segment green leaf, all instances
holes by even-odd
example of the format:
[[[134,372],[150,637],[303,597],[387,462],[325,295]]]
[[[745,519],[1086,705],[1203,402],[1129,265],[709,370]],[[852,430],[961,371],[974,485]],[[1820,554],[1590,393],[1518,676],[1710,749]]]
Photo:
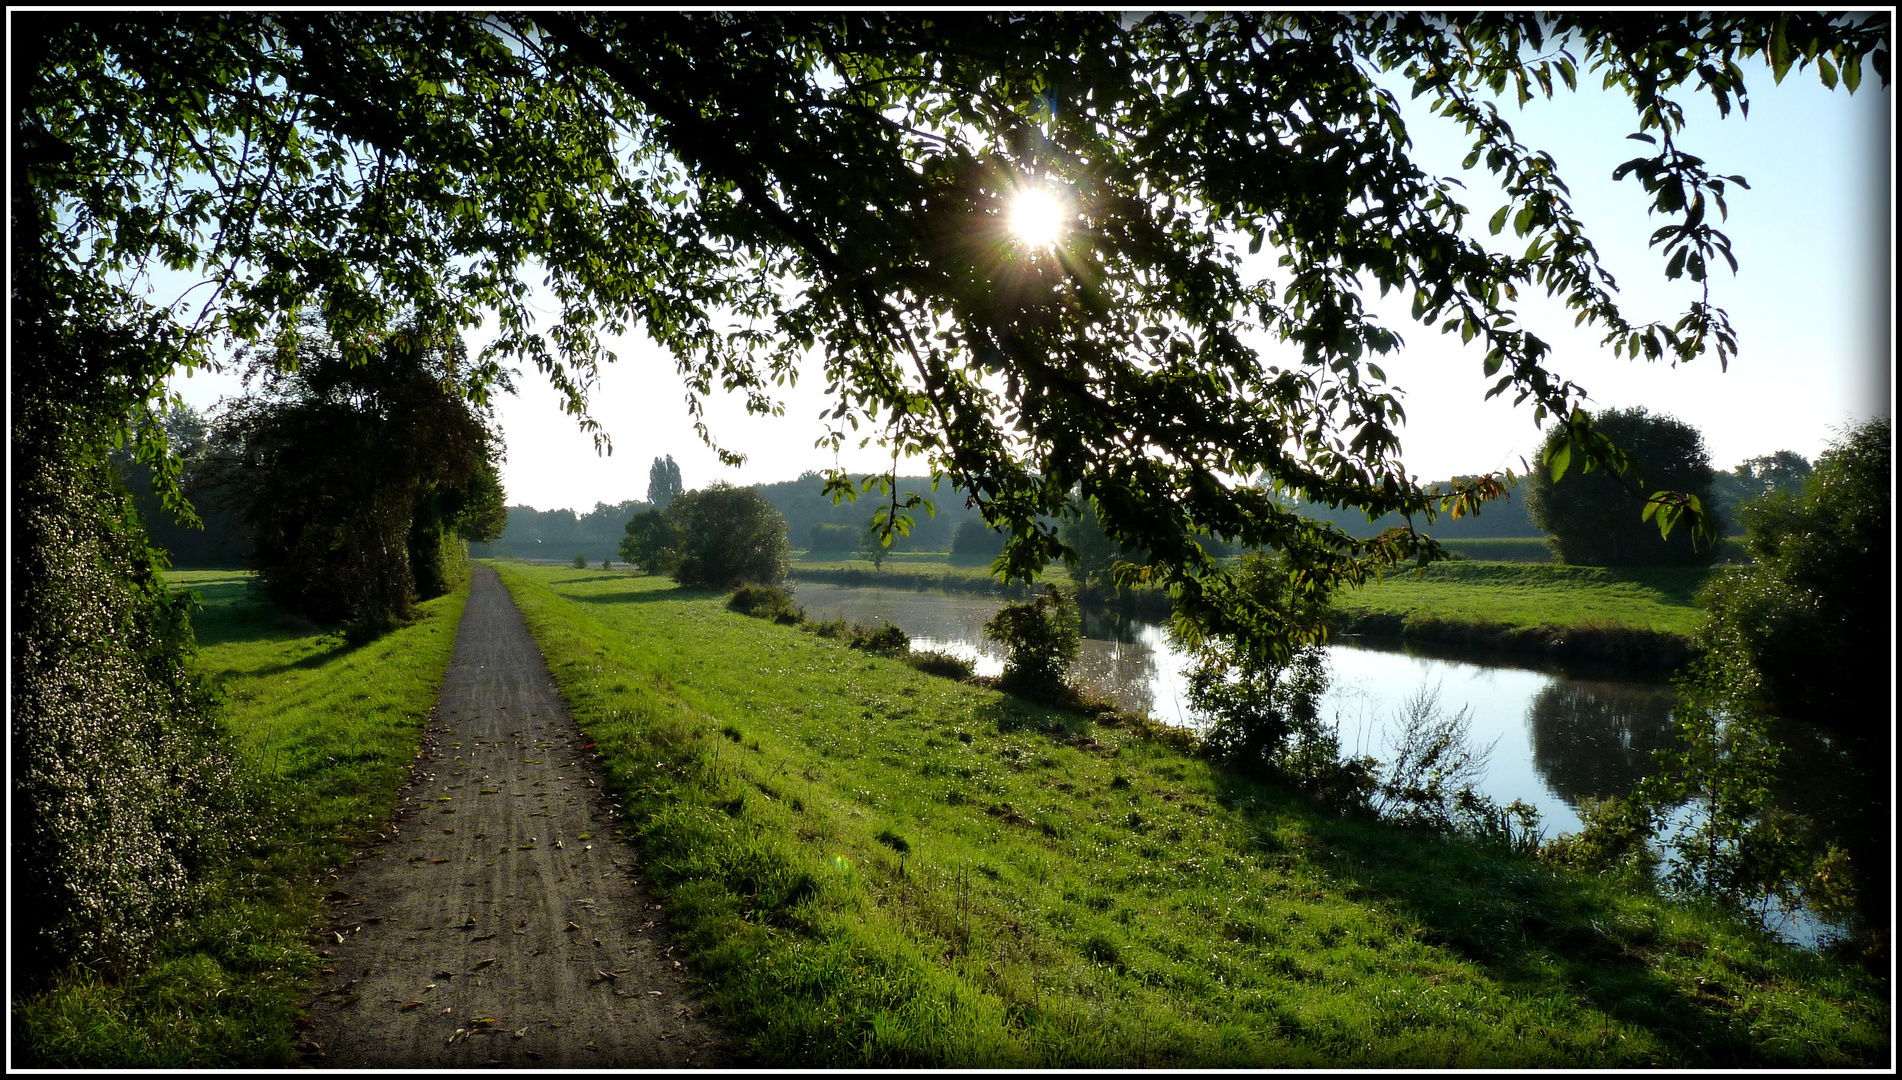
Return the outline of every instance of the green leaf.
[[[1572,446],[1569,441],[1558,444],[1549,456],[1549,463],[1552,482],[1556,484],[1560,480],[1569,468]]]
[[[1513,223],[1516,234],[1522,238],[1529,231],[1533,217],[1534,209],[1532,205],[1528,204],[1522,208],[1513,218]]]
[[[1488,223],[1491,235],[1497,235],[1503,228],[1510,210],[1510,204],[1500,206]]]
[[[1835,68],[1827,58],[1819,56],[1817,60],[1820,76],[1827,89],[1834,90],[1837,82],[1837,72]]]
[[[1774,81],[1779,85],[1791,66],[1793,59],[1786,32],[1788,14],[1778,16],[1775,22],[1769,46],[1769,51]]]
[[[1483,375],[1490,378],[1499,371],[1503,363],[1504,356],[1500,350],[1495,349],[1490,352],[1486,358],[1483,367]]]

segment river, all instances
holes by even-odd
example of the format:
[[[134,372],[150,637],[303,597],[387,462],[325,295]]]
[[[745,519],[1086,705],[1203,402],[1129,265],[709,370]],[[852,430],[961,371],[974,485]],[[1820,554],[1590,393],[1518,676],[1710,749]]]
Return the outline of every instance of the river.
[[[1518,798],[1536,807],[1547,836],[1578,830],[1583,800],[1625,794],[1651,770],[1650,754],[1668,741],[1675,690],[1664,682],[1571,674],[1349,641],[1326,647],[1331,679],[1321,712],[1338,725],[1343,752],[1388,758],[1396,713],[1406,699],[1424,689],[1435,691],[1443,710],[1469,709],[1473,743],[1493,746],[1479,790],[1502,804]],[[1785,746],[1778,798],[1787,808],[1813,817],[1822,832],[1849,850],[1865,883],[1865,914],[1887,913],[1889,854],[1888,801],[1874,762],[1809,727],[1791,724],[1778,733]],[[1184,657],[1158,623],[1113,613],[1086,612],[1081,652],[1070,679],[1161,721],[1199,729],[1207,723],[1187,706]],[[982,625],[1005,602],[997,597],[795,582],[797,600],[812,618],[895,624],[910,635],[914,650],[941,650],[972,659],[983,676],[1001,672],[1004,653],[983,636]],[[1775,927],[1786,939],[1809,946],[1841,930],[1798,911]]]

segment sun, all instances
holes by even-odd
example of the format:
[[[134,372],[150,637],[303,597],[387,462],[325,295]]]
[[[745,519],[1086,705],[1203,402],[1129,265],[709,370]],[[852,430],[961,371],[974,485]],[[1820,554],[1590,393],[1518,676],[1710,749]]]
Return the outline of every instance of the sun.
[[[1070,209],[1067,200],[1056,192],[1041,186],[1020,188],[1011,196],[1008,214],[1008,226],[1012,235],[1025,247],[1039,249],[1053,247],[1061,238]]]

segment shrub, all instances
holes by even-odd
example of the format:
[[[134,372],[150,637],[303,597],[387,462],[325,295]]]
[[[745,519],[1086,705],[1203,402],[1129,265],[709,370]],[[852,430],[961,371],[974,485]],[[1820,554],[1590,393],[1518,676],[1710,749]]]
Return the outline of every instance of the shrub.
[[[784,625],[797,625],[804,620],[803,611],[795,605],[792,592],[783,586],[746,584],[735,591],[728,605],[731,610],[757,618],[767,619]]]
[[[1044,593],[1028,603],[1005,604],[983,627],[985,634],[1009,652],[999,687],[1011,690],[1047,694],[1061,689],[1064,675],[1079,653],[1080,615],[1072,596],[1047,585]]]
[[[12,854],[11,955],[17,991],[67,963],[120,970],[146,956],[164,929],[191,907],[255,807],[250,788],[215,719],[215,691],[192,668],[191,594],[168,592],[128,494],[119,484],[85,412],[28,379],[13,420],[13,526],[10,549],[15,605],[11,626],[10,749]]]
[[[1327,685],[1324,653],[1317,647],[1299,647],[1285,664],[1239,650],[1229,643],[1209,643],[1199,650],[1196,664],[1190,669],[1187,695],[1192,706],[1212,720],[1201,742],[1205,753],[1242,771],[1276,776],[1323,804],[1346,812],[1366,809],[1377,782],[1376,764],[1370,756],[1342,760],[1337,729],[1319,717],[1319,700]]]
[[[899,626],[888,624],[869,632],[855,635],[850,647],[881,655],[894,656],[904,656],[908,654],[910,646],[910,638]]]
[[[787,526],[784,517],[755,490],[718,482],[707,488],[680,494],[664,513],[678,530],[680,555],[671,574],[682,584],[725,589],[746,582],[773,584],[785,581],[788,557]]]
[[[1752,695],[1763,710],[1853,731],[1861,727],[1886,735],[1886,712],[1867,707],[1888,697],[1890,606],[1893,590],[1889,543],[1890,422],[1876,419],[1852,430],[1823,453],[1798,495],[1775,491],[1740,508],[1753,567],[1728,571],[1712,581],[1700,599],[1709,615],[1702,637],[1709,650],[1729,656],[1731,668],[1757,684]]]
[[[884,655],[903,657],[909,654],[910,640],[903,630],[894,625],[871,627],[839,619],[826,621],[810,621],[802,624],[802,628],[818,636],[843,641],[853,648]]]
[[[934,650],[908,653],[907,660],[914,668],[927,674],[966,682],[975,676],[975,668],[972,662],[954,654]]]
[[[588,563],[585,554],[577,553],[572,560],[572,566],[576,569],[587,569]]]
[[[1587,873],[1630,873],[1649,879],[1661,861],[1651,843],[1652,825],[1646,813],[1628,797],[1588,798],[1581,803],[1582,830],[1550,840],[1539,850],[1542,860],[1559,867]]]
[[[1382,769],[1381,781],[1374,800],[1374,809],[1389,819],[1442,831],[1454,831],[1461,795],[1471,796],[1483,775],[1497,740],[1481,749],[1470,742],[1471,710],[1466,706],[1448,715],[1438,707],[1438,687],[1423,687],[1403,703],[1398,721],[1399,737],[1392,742],[1393,755]]]
[[[1751,707],[1748,677],[1726,666],[1727,655],[1715,652],[1698,661],[1676,679],[1680,698],[1671,715],[1677,744],[1652,753],[1658,769],[1641,783],[1632,803],[1650,818],[1658,832],[1671,831],[1665,843],[1673,857],[1664,881],[1679,892],[1712,898],[1762,920],[1777,906],[1792,908],[1815,886],[1826,885],[1818,899],[1835,904],[1849,891],[1840,872],[1848,859],[1841,850],[1820,840],[1811,820],[1776,808],[1773,792],[1781,748],[1770,736],[1771,719]],[[1692,816],[1673,816],[1672,809],[1688,803],[1696,808]]]

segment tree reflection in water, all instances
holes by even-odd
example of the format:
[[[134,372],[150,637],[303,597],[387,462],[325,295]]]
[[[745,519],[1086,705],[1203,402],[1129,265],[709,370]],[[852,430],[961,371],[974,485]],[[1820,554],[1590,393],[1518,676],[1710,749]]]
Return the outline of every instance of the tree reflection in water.
[[[1561,679],[1551,682],[1534,695],[1527,712],[1535,768],[1554,794],[1575,808],[1587,799],[1624,795],[1653,770],[1651,753],[1671,740],[1670,710],[1677,696],[1669,686]]]

